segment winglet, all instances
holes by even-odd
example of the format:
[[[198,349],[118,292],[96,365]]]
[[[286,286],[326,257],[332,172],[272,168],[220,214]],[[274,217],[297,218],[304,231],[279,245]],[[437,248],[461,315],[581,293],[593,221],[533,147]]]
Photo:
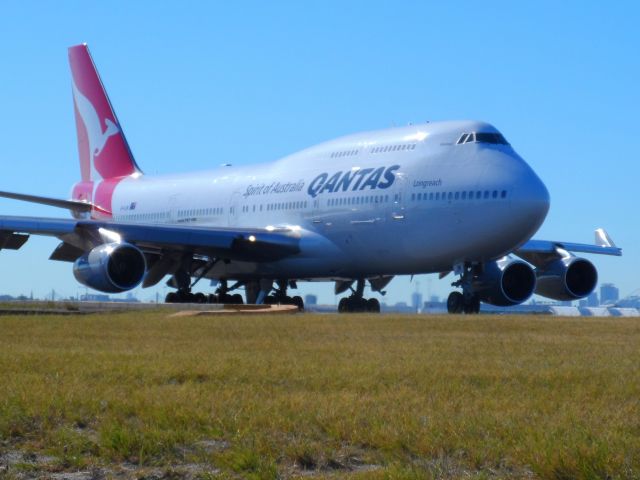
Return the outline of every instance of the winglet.
[[[595,230],[595,244],[599,246],[606,247],[617,247],[613,241],[607,232],[603,228],[599,228]]]

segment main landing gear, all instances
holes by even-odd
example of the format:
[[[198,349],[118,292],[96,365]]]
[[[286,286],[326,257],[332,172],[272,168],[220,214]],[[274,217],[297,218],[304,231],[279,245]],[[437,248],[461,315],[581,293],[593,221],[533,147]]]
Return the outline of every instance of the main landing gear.
[[[451,314],[477,314],[480,310],[480,298],[472,291],[472,282],[476,266],[465,264],[460,274],[461,278],[450,285],[456,287],[462,287],[463,292],[455,291],[449,294],[447,301],[447,311]]]
[[[276,287],[273,289],[273,293],[264,298],[264,303],[268,305],[296,305],[300,311],[304,311],[304,302],[301,296],[298,295],[291,297],[287,295],[287,290],[289,286],[296,288],[295,282],[284,280],[279,280]]]
[[[338,311],[341,313],[349,313],[361,312],[380,313],[380,302],[375,298],[367,299],[363,298],[365,282],[364,279],[358,279],[355,291],[351,289],[353,294],[348,297],[343,297],[338,304]]]
[[[206,295],[202,293],[192,293],[191,290],[190,276],[185,272],[177,272],[168,283],[170,286],[177,287],[177,291],[168,293],[165,298],[165,303],[207,303],[216,304],[220,303],[229,304],[243,304],[243,297],[239,294],[230,294],[229,292],[234,290],[243,284],[237,282],[230,289],[226,280],[221,280],[215,294]]]

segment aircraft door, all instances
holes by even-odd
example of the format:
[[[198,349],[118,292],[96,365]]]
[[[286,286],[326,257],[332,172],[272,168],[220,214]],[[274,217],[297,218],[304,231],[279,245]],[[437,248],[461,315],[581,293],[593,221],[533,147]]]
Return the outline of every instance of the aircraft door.
[[[238,226],[239,221],[241,206],[242,194],[239,192],[234,192],[230,198],[228,213],[228,226]]]
[[[168,201],[169,211],[169,223],[176,223],[178,219],[178,215],[177,213],[179,202],[179,194],[174,194],[169,197]]]
[[[389,217],[391,221],[403,221],[405,218],[405,204],[407,192],[407,185],[408,185],[406,173],[401,171],[396,174],[396,179],[393,186],[390,190],[389,195],[390,195],[389,208]]]

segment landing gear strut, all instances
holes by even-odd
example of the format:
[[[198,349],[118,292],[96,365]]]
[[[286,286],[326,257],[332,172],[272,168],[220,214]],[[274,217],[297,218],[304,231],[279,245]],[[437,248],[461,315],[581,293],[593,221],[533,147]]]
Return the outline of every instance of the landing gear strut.
[[[229,292],[234,290],[243,285],[243,282],[237,282],[233,285],[230,288],[226,279],[221,279],[217,288],[214,294],[209,294],[208,299],[209,303],[228,304],[244,304],[243,300],[242,295],[238,293],[234,294],[230,294]]]
[[[470,264],[465,264],[462,269],[460,279],[450,285],[457,287],[461,287],[463,292],[454,291],[448,296],[447,303],[447,312],[453,314],[477,314],[480,310],[480,298],[473,292],[472,285],[472,281],[478,267]]]
[[[264,298],[264,303],[270,305],[276,304],[287,305],[296,305],[300,311],[304,311],[304,303],[303,298],[297,295],[292,297],[288,296],[287,291],[288,287],[296,288],[296,283],[292,281],[283,280],[279,280],[276,282],[277,286],[273,290],[273,294],[269,295]]]
[[[343,313],[361,312],[380,313],[380,302],[375,298],[363,299],[365,282],[364,279],[358,279],[355,290],[351,289],[353,294],[348,297],[343,297],[338,304],[338,312]]]
[[[168,303],[206,303],[207,299],[205,295],[201,293],[197,293],[195,294],[191,292],[191,282],[190,275],[184,270],[182,269],[177,271],[169,281],[168,285],[172,287],[177,288],[177,292],[170,292],[166,295],[165,302]]]

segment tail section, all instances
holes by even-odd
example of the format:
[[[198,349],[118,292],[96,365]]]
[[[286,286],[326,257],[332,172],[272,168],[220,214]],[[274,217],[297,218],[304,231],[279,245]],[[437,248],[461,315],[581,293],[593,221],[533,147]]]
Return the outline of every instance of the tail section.
[[[73,199],[96,203],[108,211],[111,211],[111,195],[118,181],[124,177],[141,172],[136,163],[92,59],[86,44],[69,47],[69,60],[72,76],[72,86],[80,163],[82,181],[74,186]]]
[[[83,181],[94,181],[130,175],[139,171],[92,59],[86,44],[69,47],[69,60],[72,76],[72,84],[80,161]]]

